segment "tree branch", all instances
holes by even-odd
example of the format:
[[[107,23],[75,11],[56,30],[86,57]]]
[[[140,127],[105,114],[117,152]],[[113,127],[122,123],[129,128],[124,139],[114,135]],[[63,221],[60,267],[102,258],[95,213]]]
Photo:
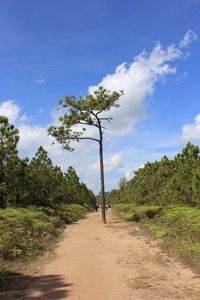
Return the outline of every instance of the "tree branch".
[[[79,139],[83,140],[88,139],[88,140],[92,140],[98,142],[100,142],[100,140],[94,138],[86,137],[79,137],[75,138],[66,138],[69,140],[81,140]]]
[[[97,114],[99,113],[95,114],[92,110],[88,109],[85,108],[81,110],[84,110],[90,113],[97,119],[98,119]],[[102,109],[102,111],[103,111],[103,110]]]
[[[97,112],[96,116],[104,111],[104,109],[100,110],[99,112]]]
[[[79,121],[79,124],[84,125],[93,126],[98,128],[98,125],[96,124],[92,124],[84,123]]]
[[[105,120],[109,122],[109,124],[112,120],[112,118],[110,117],[101,117],[103,118],[99,118],[99,120]]]

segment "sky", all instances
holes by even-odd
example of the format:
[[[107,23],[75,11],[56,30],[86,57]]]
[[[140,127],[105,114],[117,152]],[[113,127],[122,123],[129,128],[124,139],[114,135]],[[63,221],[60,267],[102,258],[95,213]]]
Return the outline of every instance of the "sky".
[[[133,176],[133,171],[141,167],[148,161],[160,160],[164,154],[171,158],[179,152],[188,141],[200,145],[200,40],[200,0],[170,0],[166,1],[154,0],[100,0],[56,0],[0,0],[0,115],[6,115],[13,124],[19,129],[20,137],[18,148],[21,157],[33,157],[41,144],[47,150],[54,163],[60,165],[65,172],[70,164],[75,168],[79,177],[96,193],[100,191],[98,145],[92,141],[78,143],[74,152],[70,153],[62,150],[60,145],[52,145],[52,138],[47,135],[48,125],[56,124],[58,115],[56,108],[59,100],[67,95],[86,96],[101,85],[110,90],[123,90],[124,94],[119,101],[120,107],[109,112],[113,119],[104,132],[105,191],[118,187],[119,180],[125,176],[129,179]],[[96,132],[88,130],[91,136],[95,136]]]

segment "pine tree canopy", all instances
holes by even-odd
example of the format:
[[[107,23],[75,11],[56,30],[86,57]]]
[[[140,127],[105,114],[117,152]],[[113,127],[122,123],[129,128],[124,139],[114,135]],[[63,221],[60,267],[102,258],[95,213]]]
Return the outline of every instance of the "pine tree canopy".
[[[71,151],[75,150],[71,147],[70,143],[73,139],[78,142],[82,139],[88,139],[93,140],[99,142],[99,139],[88,136],[84,134],[87,130],[87,126],[92,126],[98,128],[103,128],[101,124],[102,121],[107,121],[109,122],[113,119],[109,116],[105,116],[105,112],[109,111],[113,107],[117,108],[120,105],[116,102],[122,94],[123,96],[123,91],[117,92],[116,91],[112,92],[109,91],[100,86],[94,93],[95,94],[90,94],[84,98],[81,95],[78,99],[74,96],[66,96],[64,100],[60,100],[58,108],[60,110],[63,112],[63,116],[60,117],[59,120],[62,124],[59,126],[50,126],[48,130],[49,134],[56,138],[57,141],[63,145],[64,149]]]

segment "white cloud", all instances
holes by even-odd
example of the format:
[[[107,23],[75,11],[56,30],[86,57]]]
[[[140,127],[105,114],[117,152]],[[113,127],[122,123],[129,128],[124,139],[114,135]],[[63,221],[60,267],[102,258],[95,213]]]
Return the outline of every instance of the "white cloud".
[[[40,145],[45,145],[45,148],[49,146],[50,142],[48,137],[46,128],[45,128],[38,126],[32,126],[26,125],[22,124],[24,125],[19,126],[20,139],[18,147],[20,152],[24,154],[25,153],[29,155],[33,155],[36,151]]]
[[[106,172],[110,172],[117,171],[121,169],[123,165],[123,160],[121,155],[117,154],[113,155],[113,156],[109,158],[105,158],[104,162],[105,170]]]
[[[53,141],[54,141],[52,137],[47,135],[47,128],[38,126],[33,126],[22,124],[22,125],[18,127],[20,135],[20,139],[18,147],[19,150],[21,155],[26,155],[31,156],[35,154],[37,150],[40,145],[42,146],[49,152],[50,156],[55,157],[62,155],[64,151],[62,149],[61,145],[60,145],[56,143],[52,145]]]
[[[188,30],[185,35],[183,39],[179,42],[179,47],[181,48],[185,48],[189,47],[191,43],[198,40],[198,37],[196,33],[192,30]]]
[[[110,113],[113,118],[111,126],[107,125],[109,133],[116,135],[122,135],[130,133],[134,129],[134,125],[139,121],[145,117],[147,104],[146,101],[147,97],[153,95],[155,90],[155,84],[160,81],[163,81],[167,76],[167,75],[176,73],[176,67],[172,65],[174,61],[180,58],[184,58],[188,57],[188,52],[184,52],[173,44],[169,45],[165,50],[158,41],[157,42],[151,53],[149,55],[144,51],[133,59],[133,61],[130,65],[123,63],[118,66],[113,74],[109,74],[104,77],[98,85],[89,87],[89,92],[91,93],[101,85],[110,90],[124,90],[124,95],[119,100],[120,108],[116,109],[112,109]],[[181,48],[185,48],[198,38],[195,32],[189,29],[179,44]],[[187,78],[188,75],[185,71],[177,77],[179,81]]]
[[[19,114],[20,110],[19,106],[16,104],[15,104],[13,100],[9,100],[2,102],[0,105],[0,115],[5,116],[8,118],[10,123],[14,123],[16,120]]]
[[[200,114],[198,114],[195,118],[194,123],[185,124],[182,128],[182,138],[184,141],[199,140],[200,140]]]
[[[117,171],[121,169],[123,165],[123,160],[121,155],[117,154],[116,154],[112,156],[104,159],[104,168],[105,172],[110,172]],[[99,170],[99,161],[98,161],[94,163],[93,163],[88,166],[87,170],[89,173],[94,172],[98,172]]]
[[[40,85],[45,84],[45,79],[43,78],[39,78],[41,79],[34,79],[33,82],[37,84],[42,84]]]
[[[146,106],[145,100],[147,96],[152,96],[155,89],[155,83],[164,79],[169,74],[173,74],[176,72],[176,68],[170,64],[175,60],[183,56],[183,52],[173,44],[165,49],[163,49],[160,43],[157,43],[152,52],[148,55],[144,52],[134,58],[133,62],[129,66],[125,63],[118,66],[113,74],[107,74],[97,86],[92,86],[89,88],[89,92],[93,92],[100,85],[101,85],[110,90],[123,90],[125,95],[120,98],[119,103],[121,108],[113,109],[110,113],[113,118],[112,124],[108,131],[112,134],[121,135],[130,133],[133,129],[135,124],[145,116]]]

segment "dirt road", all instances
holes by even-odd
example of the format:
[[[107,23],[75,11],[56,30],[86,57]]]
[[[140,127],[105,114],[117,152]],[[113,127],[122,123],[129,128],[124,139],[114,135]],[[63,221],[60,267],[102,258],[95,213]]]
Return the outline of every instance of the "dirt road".
[[[100,213],[91,213],[85,219],[67,227],[60,242],[58,244],[55,250],[55,256],[43,266],[39,274],[33,280],[28,289],[19,292],[14,296],[5,299],[42,300],[59,300],[63,299],[76,300],[127,300],[131,299],[138,300],[158,300],[165,299],[169,300],[178,299],[200,299],[200,278],[187,267],[177,262],[164,253],[159,247],[159,243],[144,235],[137,226],[119,220],[109,212],[107,219],[107,225],[103,225],[100,221]]]

